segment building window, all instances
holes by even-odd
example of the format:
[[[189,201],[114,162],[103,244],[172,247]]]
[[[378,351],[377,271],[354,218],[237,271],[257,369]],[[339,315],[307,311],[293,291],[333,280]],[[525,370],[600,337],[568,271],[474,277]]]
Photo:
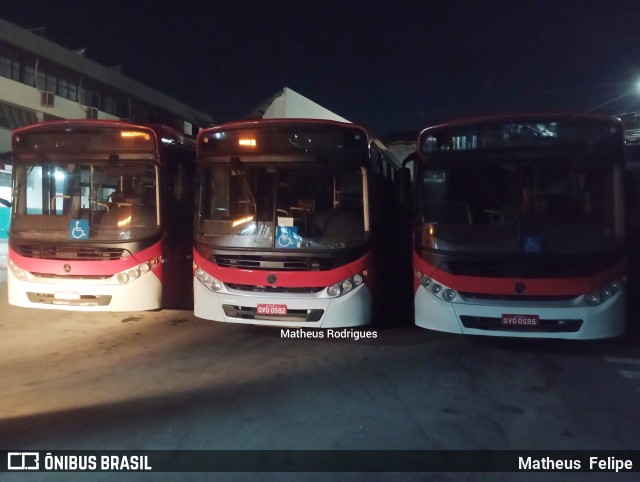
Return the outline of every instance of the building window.
[[[57,77],[51,74],[47,73],[46,76],[45,89],[43,89],[47,91],[54,92],[55,93],[57,89]]]
[[[78,99],[78,89],[76,84],[72,82],[69,82],[69,96],[68,98],[73,101],[77,101]]]
[[[68,82],[66,79],[60,78],[58,79],[57,90],[57,95],[58,95],[64,98],[69,98],[69,93]]]
[[[11,78],[11,74],[12,64],[11,59],[5,56],[0,56],[0,76]]]
[[[29,86],[34,87],[35,83],[35,68],[31,66],[25,66],[24,77],[24,83]]]
[[[0,103],[0,127],[11,130],[38,122],[37,116],[35,112],[2,103]]]
[[[44,71],[38,70],[36,74],[36,82],[35,86],[40,90],[46,89],[45,88],[46,84],[46,75]]]

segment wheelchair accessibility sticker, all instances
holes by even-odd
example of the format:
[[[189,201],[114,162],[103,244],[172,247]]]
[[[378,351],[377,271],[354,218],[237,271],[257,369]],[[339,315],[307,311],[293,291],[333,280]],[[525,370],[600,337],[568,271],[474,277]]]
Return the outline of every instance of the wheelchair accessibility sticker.
[[[297,227],[277,226],[276,229],[276,243],[275,247],[283,249],[295,249],[300,247],[300,242],[302,241],[302,237],[297,234]]]
[[[89,219],[71,219],[69,226],[69,239],[81,240],[82,239],[89,239]]]
[[[540,252],[542,251],[542,244],[540,236],[524,236],[522,240],[523,244],[523,248],[525,252],[529,253]]]

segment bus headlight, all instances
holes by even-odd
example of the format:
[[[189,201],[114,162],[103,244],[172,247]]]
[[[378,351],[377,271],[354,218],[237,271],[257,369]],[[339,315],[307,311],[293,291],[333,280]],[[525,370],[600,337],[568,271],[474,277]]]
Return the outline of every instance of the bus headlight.
[[[437,282],[432,278],[423,274],[420,270],[415,272],[416,277],[419,279],[420,285],[433,294],[444,301],[451,302],[457,297],[457,292],[450,288]]]
[[[346,292],[350,291],[353,287],[353,283],[349,280],[344,280],[346,281],[343,281],[341,286],[343,291],[346,293]]]
[[[16,278],[23,281],[28,279],[29,277],[29,272],[18,267],[13,261],[9,260],[9,266],[12,272]]]
[[[194,273],[195,277],[206,287],[210,290],[215,292],[223,289],[223,283],[210,275],[200,268],[197,268]]]
[[[157,265],[160,261],[156,258],[153,258],[138,265],[123,271],[115,275],[116,281],[120,284],[125,284],[133,281],[137,279],[141,276],[151,271],[153,267]]]
[[[442,293],[442,298],[446,301],[450,302],[454,300],[457,294],[456,291],[453,290],[449,288],[446,288]]]
[[[338,285],[332,285],[327,289],[327,293],[329,296],[334,298],[340,296],[341,292],[340,286]]]
[[[589,293],[584,296],[585,303],[591,306],[596,306],[604,302],[622,290],[623,286],[622,282],[619,280],[615,280],[602,287],[597,291]]]
[[[361,272],[362,273],[357,273],[351,277],[344,280],[338,283],[332,285],[327,288],[327,295],[330,297],[335,298],[343,295],[351,291],[355,288],[360,285],[364,282],[364,279],[370,272],[366,269]]]

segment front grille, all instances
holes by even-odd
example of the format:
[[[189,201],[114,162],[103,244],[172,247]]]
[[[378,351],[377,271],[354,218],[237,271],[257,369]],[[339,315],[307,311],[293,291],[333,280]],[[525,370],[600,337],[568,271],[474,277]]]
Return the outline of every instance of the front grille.
[[[254,307],[250,307],[227,305],[222,306],[225,315],[232,318],[236,318],[254,320],[277,321],[290,322],[317,322],[322,318],[324,311],[320,309],[300,310],[293,310],[289,309],[287,315],[281,316],[275,315],[257,314],[257,309]]]
[[[591,256],[586,256],[578,258],[563,257],[547,255],[508,259],[482,259],[446,260],[438,266],[440,270],[456,275],[502,278],[539,278],[576,277],[589,276],[604,270],[618,262],[619,258],[613,255]]]
[[[325,287],[291,287],[269,286],[260,286],[239,284],[225,283],[226,287],[236,290],[264,293],[279,293],[306,294],[321,292]]]
[[[334,269],[340,265],[340,260],[329,257],[300,257],[288,256],[284,257],[278,256],[233,255],[228,255],[213,255],[210,259],[221,267],[254,270],[287,271],[324,271]]]
[[[503,324],[501,318],[461,315],[460,319],[463,325],[468,328],[493,331],[527,332],[550,333],[573,332],[579,331],[583,323],[583,320],[575,319],[540,319],[538,326],[516,326]]]
[[[459,292],[461,297],[467,300],[471,299],[493,301],[499,302],[502,301],[570,301],[578,297],[575,295],[503,295],[465,292]]]
[[[126,250],[118,248],[84,247],[73,247],[54,245],[23,245],[15,247],[15,250],[22,256],[30,258],[47,259],[74,260],[117,260],[126,257],[128,253]]]

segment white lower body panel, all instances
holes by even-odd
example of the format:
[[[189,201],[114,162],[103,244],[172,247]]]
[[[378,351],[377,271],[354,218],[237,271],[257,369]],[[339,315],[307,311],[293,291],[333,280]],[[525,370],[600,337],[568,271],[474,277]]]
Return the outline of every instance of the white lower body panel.
[[[20,281],[8,268],[8,300],[11,305],[29,308],[79,311],[114,312],[151,310],[161,308],[162,300],[162,286],[160,280],[152,273],[145,273],[138,278],[125,284],[119,284],[112,278],[101,280],[67,280],[59,278],[54,282],[49,279],[43,278],[33,281]]]
[[[420,327],[438,331],[461,334],[514,337],[577,339],[582,340],[608,338],[622,335],[625,330],[625,299],[624,292],[617,293],[599,306],[586,306],[580,297],[564,301],[505,301],[479,300],[455,302],[447,302],[435,296],[423,287],[419,287],[415,294],[415,324]],[[535,315],[539,317],[540,327],[512,328],[500,326],[501,320],[503,314],[522,315]],[[465,325],[462,320],[468,324],[474,324],[473,328]]]
[[[324,292],[303,294],[245,292],[237,291],[226,293],[214,292],[205,287],[201,282],[194,278],[194,315],[200,318],[216,321],[281,327],[336,328],[359,326],[370,323],[371,317],[372,296],[367,286],[362,284],[343,296],[332,298],[325,296]],[[287,305],[288,316],[273,316],[256,314],[257,304],[270,304]]]

